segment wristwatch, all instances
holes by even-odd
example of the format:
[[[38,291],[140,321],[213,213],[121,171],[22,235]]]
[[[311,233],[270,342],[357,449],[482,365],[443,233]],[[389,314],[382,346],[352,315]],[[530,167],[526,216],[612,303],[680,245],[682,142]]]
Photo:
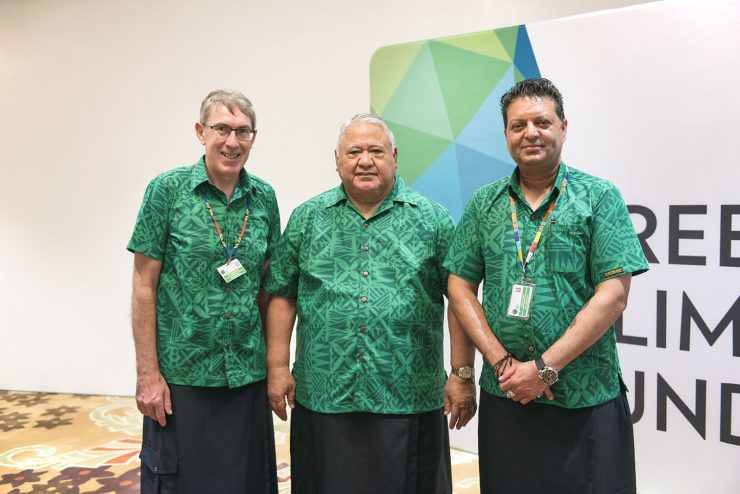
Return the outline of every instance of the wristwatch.
[[[461,367],[451,367],[451,373],[461,378],[461,379],[473,381],[475,375],[475,371],[473,367],[469,366],[465,366]]]
[[[537,357],[535,360],[536,365],[539,371],[539,378],[546,384],[551,386],[557,382],[559,377],[557,371],[553,368],[549,366],[545,363],[541,357]]]

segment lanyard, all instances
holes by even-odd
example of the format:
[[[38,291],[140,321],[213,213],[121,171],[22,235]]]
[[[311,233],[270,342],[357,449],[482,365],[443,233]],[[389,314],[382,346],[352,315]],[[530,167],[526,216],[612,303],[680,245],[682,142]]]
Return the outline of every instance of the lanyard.
[[[566,166],[566,171],[561,185],[558,197],[550,203],[528,252],[526,259],[524,261],[520,236],[519,233],[514,196],[510,194],[510,204],[512,217],[512,221],[515,241],[517,248],[518,259],[522,267],[522,280],[524,280],[526,269],[537,247],[545,226],[560,196],[564,193],[569,176],[569,171]]]
[[[249,207],[251,204],[251,196],[247,196],[243,225],[239,236],[235,243],[234,247],[230,250],[228,249],[212,208],[208,201],[206,191],[201,189],[201,197],[213,221],[221,244],[227,257],[227,261],[230,261],[241,243],[245,232],[249,217]]]

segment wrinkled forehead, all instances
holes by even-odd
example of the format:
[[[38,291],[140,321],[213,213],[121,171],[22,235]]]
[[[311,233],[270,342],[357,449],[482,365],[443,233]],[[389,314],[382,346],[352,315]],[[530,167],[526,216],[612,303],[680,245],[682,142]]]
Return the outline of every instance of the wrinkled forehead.
[[[340,149],[352,146],[359,146],[380,145],[390,149],[390,141],[383,127],[377,123],[365,121],[356,121],[347,126],[340,140],[339,145]]]

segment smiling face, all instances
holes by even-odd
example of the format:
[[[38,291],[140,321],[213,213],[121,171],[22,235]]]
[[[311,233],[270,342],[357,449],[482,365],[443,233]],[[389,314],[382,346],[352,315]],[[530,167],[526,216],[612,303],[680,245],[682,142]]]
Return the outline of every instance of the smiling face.
[[[250,140],[238,140],[235,132],[231,132],[227,137],[223,137],[208,127],[220,125],[229,127],[233,129],[246,128],[252,128],[252,122],[250,118],[239,110],[235,108],[235,113],[231,113],[225,105],[217,103],[210,108],[205,124],[196,123],[196,133],[199,140],[205,147],[205,163],[210,178],[220,180],[237,180],[240,172],[247,160],[256,135]]]
[[[383,200],[393,187],[395,179],[397,150],[392,148],[387,135],[380,125],[365,121],[356,121],[347,127],[335,153],[335,158],[338,172],[347,194],[353,202],[359,201],[365,203]]]
[[[554,100],[546,98],[520,97],[512,101],[507,110],[507,125],[504,131],[509,153],[520,168],[529,169],[549,169],[559,166],[562,148],[567,134],[567,119],[561,120],[556,113]]]

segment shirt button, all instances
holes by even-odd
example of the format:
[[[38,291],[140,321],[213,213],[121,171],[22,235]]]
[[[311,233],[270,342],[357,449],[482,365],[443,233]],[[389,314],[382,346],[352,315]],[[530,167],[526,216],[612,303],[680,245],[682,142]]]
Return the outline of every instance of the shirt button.
[[[536,218],[535,214],[532,214],[530,217],[530,218],[533,222]]]
[[[526,278],[525,282],[528,284],[531,284],[532,283],[532,279],[530,278]]]
[[[365,278],[366,277],[369,275],[369,272],[367,271],[363,271],[362,274]]]
[[[226,287],[225,290],[228,294],[229,293],[231,292],[231,288],[230,287]]]
[[[364,296],[361,298],[361,302],[364,303],[366,303],[368,300],[368,298]]]
[[[369,224],[366,222],[364,222],[363,225],[364,228],[368,228]]]
[[[359,355],[357,358],[358,361],[360,362],[364,362],[364,360],[365,360],[363,355]]]
[[[535,351],[535,347],[533,346],[529,346],[528,349],[529,352],[531,353]]]
[[[369,246],[363,246],[362,249],[364,251],[369,251]]]
[[[231,314],[230,313],[226,313],[224,317],[228,320],[229,319],[231,318]]]
[[[359,328],[360,333],[364,333],[366,332],[366,328],[367,327],[363,326]]]

